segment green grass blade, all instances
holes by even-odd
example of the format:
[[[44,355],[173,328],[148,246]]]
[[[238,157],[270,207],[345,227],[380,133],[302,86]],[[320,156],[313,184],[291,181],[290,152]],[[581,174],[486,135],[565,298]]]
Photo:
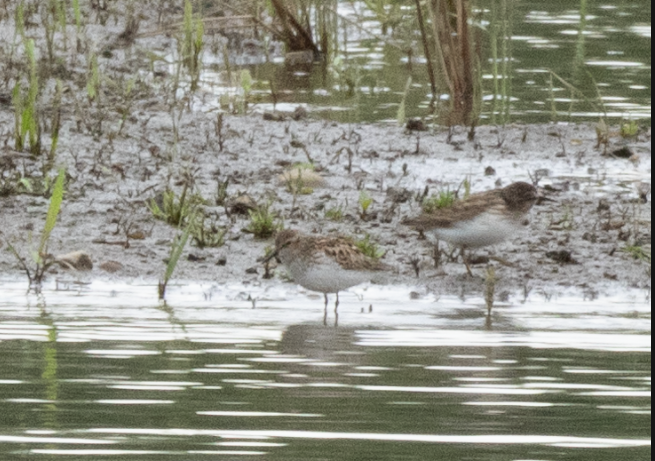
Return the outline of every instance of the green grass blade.
[[[50,235],[56,224],[58,216],[63,199],[65,177],[66,173],[64,169],[60,169],[53,189],[53,193],[51,197],[45,225],[38,251],[39,255],[42,254],[49,239]]]
[[[191,229],[191,225],[196,217],[192,217],[186,227],[181,237],[177,243],[173,245],[168,264],[167,265],[164,277],[164,284],[167,284],[170,279],[171,278],[188,240],[190,233]]]

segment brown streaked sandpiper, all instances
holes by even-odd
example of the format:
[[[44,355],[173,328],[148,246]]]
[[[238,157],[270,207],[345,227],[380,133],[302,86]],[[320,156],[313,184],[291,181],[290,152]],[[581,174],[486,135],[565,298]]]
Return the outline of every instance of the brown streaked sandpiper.
[[[424,213],[415,218],[405,219],[402,223],[423,232],[428,238],[434,242],[442,240],[460,248],[468,274],[472,275],[468,262],[464,256],[464,250],[496,244],[514,236],[521,229],[524,218],[540,197],[537,188],[525,182],[515,182],[501,189],[497,189],[471,195],[467,199],[457,202],[451,207],[440,209],[432,213]]]
[[[307,236],[295,230],[286,229],[279,232],[275,242],[275,250],[266,260],[276,257],[290,272],[296,283],[309,290],[323,293],[325,301],[324,318],[324,324],[327,319],[328,293],[336,293],[335,310],[335,325],[338,318],[339,292],[354,286],[371,281],[377,273],[391,269],[389,265],[383,263],[377,259],[366,255],[349,239],[341,237]]]

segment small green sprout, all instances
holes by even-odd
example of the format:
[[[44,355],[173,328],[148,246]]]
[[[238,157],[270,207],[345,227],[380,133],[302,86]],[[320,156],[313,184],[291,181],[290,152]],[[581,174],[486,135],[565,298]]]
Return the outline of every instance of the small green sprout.
[[[363,189],[360,193],[359,198],[359,203],[361,210],[360,215],[363,219],[367,214],[367,212],[373,202],[373,200],[369,193],[364,190]]]
[[[454,192],[447,190],[444,191],[440,191],[437,195],[433,195],[429,198],[425,199],[422,204],[422,208],[425,213],[433,213],[440,209],[452,207],[456,200],[456,196]]]
[[[355,241],[355,245],[363,254],[372,258],[379,259],[384,256],[385,252],[379,248],[379,247],[371,238],[368,233],[363,239]]]
[[[621,122],[620,133],[621,137],[626,138],[632,138],[638,135],[639,130],[639,126],[637,122],[633,120],[625,121]]]
[[[215,198],[215,202],[217,206],[224,206],[227,202],[228,196],[228,192],[227,192],[229,184],[230,178],[228,178],[224,181],[217,180],[217,186]]]
[[[339,222],[343,220],[344,214],[344,210],[342,206],[336,206],[326,210],[324,215],[326,219],[336,222]]]
[[[471,182],[470,177],[466,177],[463,181],[464,192],[463,199],[465,200],[470,197],[471,193]]]
[[[271,210],[271,203],[269,202],[265,205],[259,206],[257,209],[249,211],[250,219],[250,223],[247,229],[247,231],[252,233],[256,238],[263,239],[269,238],[278,230],[282,227],[281,223],[277,214]]]

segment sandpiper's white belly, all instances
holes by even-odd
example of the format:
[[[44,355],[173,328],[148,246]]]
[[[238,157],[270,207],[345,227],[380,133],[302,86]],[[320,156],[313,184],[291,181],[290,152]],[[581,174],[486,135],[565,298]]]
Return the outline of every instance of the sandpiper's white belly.
[[[335,293],[360,284],[368,282],[371,280],[373,274],[367,271],[347,270],[343,269],[335,262],[329,260],[314,264],[305,264],[301,261],[295,260],[285,262],[285,265],[291,273],[295,282],[307,289],[314,291],[325,293]]]
[[[424,233],[432,240],[444,240],[456,246],[462,246],[471,248],[487,246],[496,244],[514,236],[522,227],[519,221],[510,219],[498,213],[485,212],[470,220],[456,224],[449,228],[437,228],[428,230]]]

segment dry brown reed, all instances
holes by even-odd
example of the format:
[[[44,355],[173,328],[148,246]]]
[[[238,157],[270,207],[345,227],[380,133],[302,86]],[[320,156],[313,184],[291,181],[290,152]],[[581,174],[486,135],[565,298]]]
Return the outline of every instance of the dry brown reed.
[[[450,98],[448,108],[440,114],[445,124],[449,126],[456,125],[472,125],[475,121],[475,100],[476,94],[475,87],[479,71],[477,52],[474,49],[474,40],[470,21],[471,13],[469,0],[429,0],[429,9],[433,32],[432,37],[436,60],[439,69],[436,76],[447,89]]]
[[[289,51],[299,51],[312,50],[317,57],[319,55],[319,51],[312,37],[311,28],[307,20],[304,26],[301,22],[292,12],[292,8],[286,6],[284,0],[270,0],[273,6],[277,15],[281,29],[279,34],[287,46]],[[307,19],[308,15],[306,9],[303,14]]]

